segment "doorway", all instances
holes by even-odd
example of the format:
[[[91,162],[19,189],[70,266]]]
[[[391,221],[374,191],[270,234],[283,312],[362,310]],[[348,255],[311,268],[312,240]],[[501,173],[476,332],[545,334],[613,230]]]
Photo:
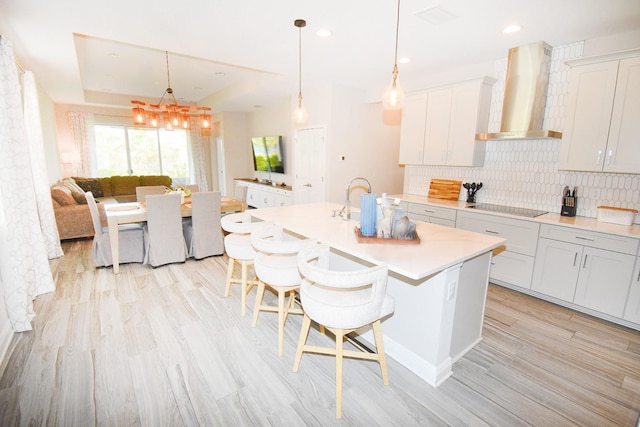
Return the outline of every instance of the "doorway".
[[[306,203],[323,202],[326,198],[326,182],[325,178],[326,166],[326,131],[325,127],[312,128],[296,130],[294,139],[295,149],[294,200],[295,204]]]

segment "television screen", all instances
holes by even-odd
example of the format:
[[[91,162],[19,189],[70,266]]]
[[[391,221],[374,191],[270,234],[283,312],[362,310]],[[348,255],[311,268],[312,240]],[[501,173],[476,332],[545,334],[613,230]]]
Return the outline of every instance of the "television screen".
[[[281,140],[281,136],[269,136],[265,137],[255,137],[251,138],[254,164],[254,169],[257,171],[269,171],[279,173],[284,173],[284,161]]]

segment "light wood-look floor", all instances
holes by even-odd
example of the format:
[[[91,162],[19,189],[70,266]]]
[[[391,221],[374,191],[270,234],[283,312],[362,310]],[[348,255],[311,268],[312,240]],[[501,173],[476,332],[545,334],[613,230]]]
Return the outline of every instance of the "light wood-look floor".
[[[640,333],[491,285],[487,306],[483,341],[454,365],[454,375],[438,388],[431,387],[389,358],[389,386],[383,386],[376,362],[345,359],[344,374],[343,420],[335,420],[334,358],[304,354],[298,374],[291,372],[301,317],[292,315],[287,324],[284,356],[277,356],[277,316],[261,313],[257,327],[251,328],[251,309],[241,318],[238,286],[229,298],[223,298],[226,257],[216,257],[153,269],[142,265],[123,265],[121,275],[113,276],[111,268],[94,269],[90,259],[90,239],[64,243],[65,257],[51,262],[57,284],[57,292],[38,297],[34,303],[37,315],[31,332],[16,335],[0,369],[0,425],[117,426],[302,426],[346,425],[351,426],[500,426],[635,425],[640,407]],[[330,338],[312,330],[311,340],[329,342]]]

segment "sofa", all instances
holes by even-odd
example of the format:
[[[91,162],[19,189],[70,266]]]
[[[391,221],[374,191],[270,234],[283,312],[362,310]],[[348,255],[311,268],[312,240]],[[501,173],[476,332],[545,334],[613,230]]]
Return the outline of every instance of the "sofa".
[[[62,179],[51,187],[52,201],[60,240],[79,238],[93,237],[94,231],[91,215],[84,195],[85,191],[91,191],[96,199],[103,224],[107,225],[104,213],[104,205],[110,203],[136,202],[136,187],[154,185],[172,186],[172,179],[167,175],[139,176],[131,176],[115,176],[100,178],[71,177]]]

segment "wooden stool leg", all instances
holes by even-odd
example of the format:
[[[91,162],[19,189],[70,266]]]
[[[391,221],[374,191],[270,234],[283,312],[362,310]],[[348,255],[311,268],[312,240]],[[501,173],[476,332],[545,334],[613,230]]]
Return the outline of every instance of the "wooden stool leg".
[[[258,287],[256,295],[256,299],[254,309],[252,326],[255,327],[257,323],[258,315],[260,311],[265,290],[265,286],[264,282],[260,281],[258,283]]]
[[[311,319],[305,314],[304,314],[298,342],[293,371],[297,373],[301,359],[301,358],[306,341],[310,329],[311,323]]]
[[[230,293],[232,280],[233,276],[234,266],[235,261],[233,258],[229,258],[226,284],[225,293],[224,297],[229,297]]]
[[[283,352],[284,333],[285,315],[285,291],[279,289],[277,290],[278,296],[278,341],[279,339],[278,346],[278,352],[279,356],[282,356]]]
[[[241,261],[242,268],[241,289],[242,294],[241,295],[241,302],[242,306],[241,310],[241,314],[243,317],[246,313],[247,286],[248,276],[248,266],[246,261]]]
[[[372,324],[375,342],[378,358],[380,365],[383,382],[385,385],[389,385],[387,372],[386,359],[384,351],[383,338],[380,319]]]
[[[343,348],[344,334],[343,330],[339,329],[335,331],[336,335],[335,337],[336,341],[336,418],[339,419],[342,417],[342,393],[343,361]]]

